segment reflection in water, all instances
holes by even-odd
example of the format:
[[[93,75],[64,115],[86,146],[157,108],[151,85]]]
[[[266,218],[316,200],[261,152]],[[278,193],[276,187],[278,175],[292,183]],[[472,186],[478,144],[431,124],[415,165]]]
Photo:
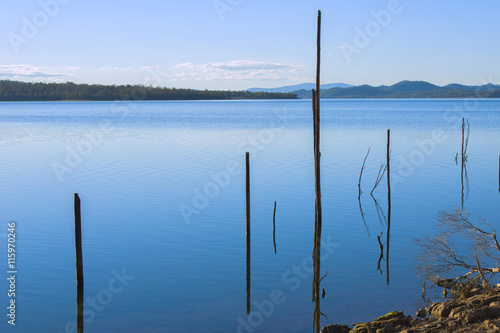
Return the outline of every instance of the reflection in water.
[[[467,152],[470,133],[470,125],[468,119],[462,118],[462,138],[461,161],[461,206],[464,210],[464,192],[467,194],[465,194],[468,198],[469,189],[469,185],[467,171],[467,159],[468,157]],[[468,123],[466,128],[465,121]],[[465,180],[465,186],[464,185],[464,178]]]
[[[464,197],[467,198],[469,193],[469,183],[467,171],[467,161],[466,161],[462,163],[461,180],[461,208],[464,209],[464,201],[465,201]]]
[[[386,276],[387,286],[390,282],[389,273],[389,261],[391,214],[391,195],[390,172],[390,128],[387,131],[387,159],[386,164],[381,164],[374,186],[371,191],[370,194],[374,202],[378,217],[381,225],[385,223],[387,227],[386,234]],[[387,197],[388,199],[387,218],[384,211],[373,194],[374,191],[381,182],[386,171],[387,171]],[[358,201],[361,216],[369,237],[370,235],[368,225],[367,225],[360,198],[362,193],[361,186],[360,187],[362,173],[365,166],[366,159],[368,156],[370,149],[365,157],[360,173],[358,185],[359,190]],[[377,264],[377,269],[382,275],[381,262],[383,258],[384,260],[383,245],[381,241],[382,232],[377,237],[380,250],[380,255]]]
[[[387,224],[387,219],[383,211],[383,210],[376,199],[373,195],[372,193],[371,196],[374,202],[379,219],[381,225],[386,224]],[[383,221],[382,219],[383,217]]]
[[[276,200],[274,203],[273,221],[273,236],[274,250],[275,254],[277,253],[276,246],[275,228],[275,224],[276,208]]]
[[[380,235],[377,236],[377,238],[379,245],[380,250],[380,254],[377,265],[377,269],[379,270],[381,275],[383,274],[383,273],[380,267],[381,260],[383,259],[383,244],[381,242],[381,237],[383,233],[382,231],[380,234]]]
[[[250,249],[251,245],[250,238],[250,175],[249,156],[249,152],[246,152],[246,280],[247,284],[246,288],[247,298],[247,314],[249,314],[251,310],[250,300],[251,286],[250,277],[251,279],[250,261],[251,263],[250,256]]]
[[[250,302],[251,296],[250,298],[251,290],[251,280],[250,259],[250,239],[251,238],[247,237],[246,256],[246,284],[247,304],[247,314],[249,314],[251,310]]]
[[[369,148],[366,155],[365,156],[360,172],[358,183],[358,199],[359,201],[362,193],[361,186],[362,173],[365,168],[365,166],[366,160],[370,152],[371,147],[369,147]]]
[[[81,201],[78,194],[76,192],[74,195],[74,204],[75,226],[75,242],[76,264],[77,290],[77,333],[83,333],[83,309],[84,287],[83,270],[82,247],[81,219]]]
[[[358,198],[359,207],[361,216],[365,227],[367,231],[368,237],[370,237],[370,233],[369,228],[366,222],[365,215],[362,209],[362,203],[361,205],[360,195]]]
[[[84,302],[83,288],[77,288],[77,332],[79,333],[83,333],[84,329],[84,324],[83,317],[84,309],[83,300]]]
[[[387,161],[386,165],[387,171],[387,185],[388,203],[387,226],[387,233],[386,256],[386,275],[387,285],[391,284],[390,283],[389,272],[389,249],[390,237],[391,215],[391,196],[390,173],[390,128],[387,131]]]

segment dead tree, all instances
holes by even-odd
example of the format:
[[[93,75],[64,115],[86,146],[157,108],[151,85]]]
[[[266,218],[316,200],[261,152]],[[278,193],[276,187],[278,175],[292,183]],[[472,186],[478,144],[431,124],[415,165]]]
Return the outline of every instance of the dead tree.
[[[495,230],[488,221],[479,218],[477,222],[471,223],[471,214],[456,207],[450,212],[442,211],[438,214],[437,225],[439,231],[437,235],[420,240],[416,240],[420,250],[417,260],[417,272],[428,280],[441,281],[446,281],[453,283],[468,281],[488,285],[492,276],[500,272],[498,265],[500,261],[500,247]]]

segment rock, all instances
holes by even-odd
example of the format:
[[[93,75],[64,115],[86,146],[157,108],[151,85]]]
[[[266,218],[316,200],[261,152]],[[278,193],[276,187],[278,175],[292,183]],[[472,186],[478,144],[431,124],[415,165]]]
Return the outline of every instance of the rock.
[[[486,308],[482,308],[467,310],[464,316],[463,317],[465,322],[469,324],[472,323],[476,322],[478,319],[497,318],[500,316],[500,308],[484,307]]]
[[[368,333],[367,323],[360,323],[360,324],[356,324],[352,330],[351,329],[350,333]]]
[[[483,323],[483,324],[488,330],[488,332],[500,332],[500,323],[497,319],[497,321],[485,320]]]
[[[460,305],[458,302],[450,300],[451,301],[445,301],[439,304],[432,309],[431,314],[434,317],[438,319],[441,318],[447,318],[450,313],[452,310]]]
[[[483,292],[478,288],[476,288],[469,291],[466,291],[462,293],[462,297],[466,299],[480,294]]]
[[[388,313],[382,316],[375,320],[377,321],[388,320],[392,320],[392,319],[404,317],[404,315],[402,311],[395,311]]]
[[[418,318],[413,319],[410,323],[410,327],[411,325],[412,327],[418,325],[423,322],[423,320]]]
[[[386,325],[385,328],[385,332],[386,332],[390,333],[395,332],[395,327],[391,325]]]
[[[459,319],[461,318],[461,314],[467,307],[466,305],[462,305],[462,306],[457,307],[453,309],[452,310],[449,315],[448,317],[450,318]]]
[[[385,329],[379,328],[381,329],[377,329],[376,332],[377,333],[386,333]]]
[[[344,325],[339,325],[336,324],[332,325],[326,326],[321,329],[320,333],[348,333],[350,332],[350,328],[348,326]]]
[[[441,303],[438,302],[436,302],[427,307],[425,309],[428,315],[429,313],[429,316],[434,308],[435,307]]]
[[[423,308],[419,309],[416,313],[416,316],[421,318],[425,318],[427,314],[427,312],[425,308]]]
[[[485,297],[481,300],[481,304],[484,305],[491,305],[489,304],[494,303],[500,301],[500,295],[495,295],[491,296]]]

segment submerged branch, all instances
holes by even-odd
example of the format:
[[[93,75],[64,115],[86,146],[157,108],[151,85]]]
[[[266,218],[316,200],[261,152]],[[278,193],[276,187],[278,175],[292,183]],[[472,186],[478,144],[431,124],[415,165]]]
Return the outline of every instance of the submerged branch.
[[[371,146],[368,150],[363,162],[360,172],[358,183],[358,201],[360,198],[362,193],[361,186],[361,180],[363,171],[365,168],[365,166],[366,160],[370,152]]]
[[[384,164],[381,164],[374,186],[371,191],[370,193],[371,195],[381,181],[387,168],[388,167]]]
[[[476,282],[481,280],[484,287],[489,285],[489,278],[495,274],[500,273],[500,267],[495,267],[498,263],[500,255],[500,247],[495,230],[487,220],[480,220],[480,222],[487,224],[491,231],[485,229],[476,223],[471,222],[470,215],[467,211],[456,208],[451,212],[440,212],[438,216],[438,221],[437,225],[441,232],[435,236],[427,237],[422,240],[416,240],[420,248],[417,267],[418,272],[423,275],[428,279],[433,279],[437,276],[448,275],[452,270],[453,272],[466,271],[457,278],[447,279],[455,283],[464,280]],[[461,246],[461,250],[459,250],[455,244],[455,240],[463,241],[468,238],[471,242],[472,253],[465,255],[461,252],[465,251],[466,247]],[[439,282],[445,280],[438,278]]]

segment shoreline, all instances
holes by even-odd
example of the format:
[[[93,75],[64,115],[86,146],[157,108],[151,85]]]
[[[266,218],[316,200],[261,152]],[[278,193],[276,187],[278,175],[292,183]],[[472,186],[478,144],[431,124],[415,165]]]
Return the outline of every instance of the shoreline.
[[[444,333],[458,332],[456,333],[482,332],[491,333],[496,332],[500,333],[500,289],[497,288],[490,290],[483,291],[478,288],[462,293],[458,297],[443,301],[434,303],[428,307],[420,309],[413,315],[406,315],[401,311],[394,311],[386,314],[370,322],[353,324],[352,327],[337,324],[324,326],[321,330],[321,333],[431,333],[439,332]]]

